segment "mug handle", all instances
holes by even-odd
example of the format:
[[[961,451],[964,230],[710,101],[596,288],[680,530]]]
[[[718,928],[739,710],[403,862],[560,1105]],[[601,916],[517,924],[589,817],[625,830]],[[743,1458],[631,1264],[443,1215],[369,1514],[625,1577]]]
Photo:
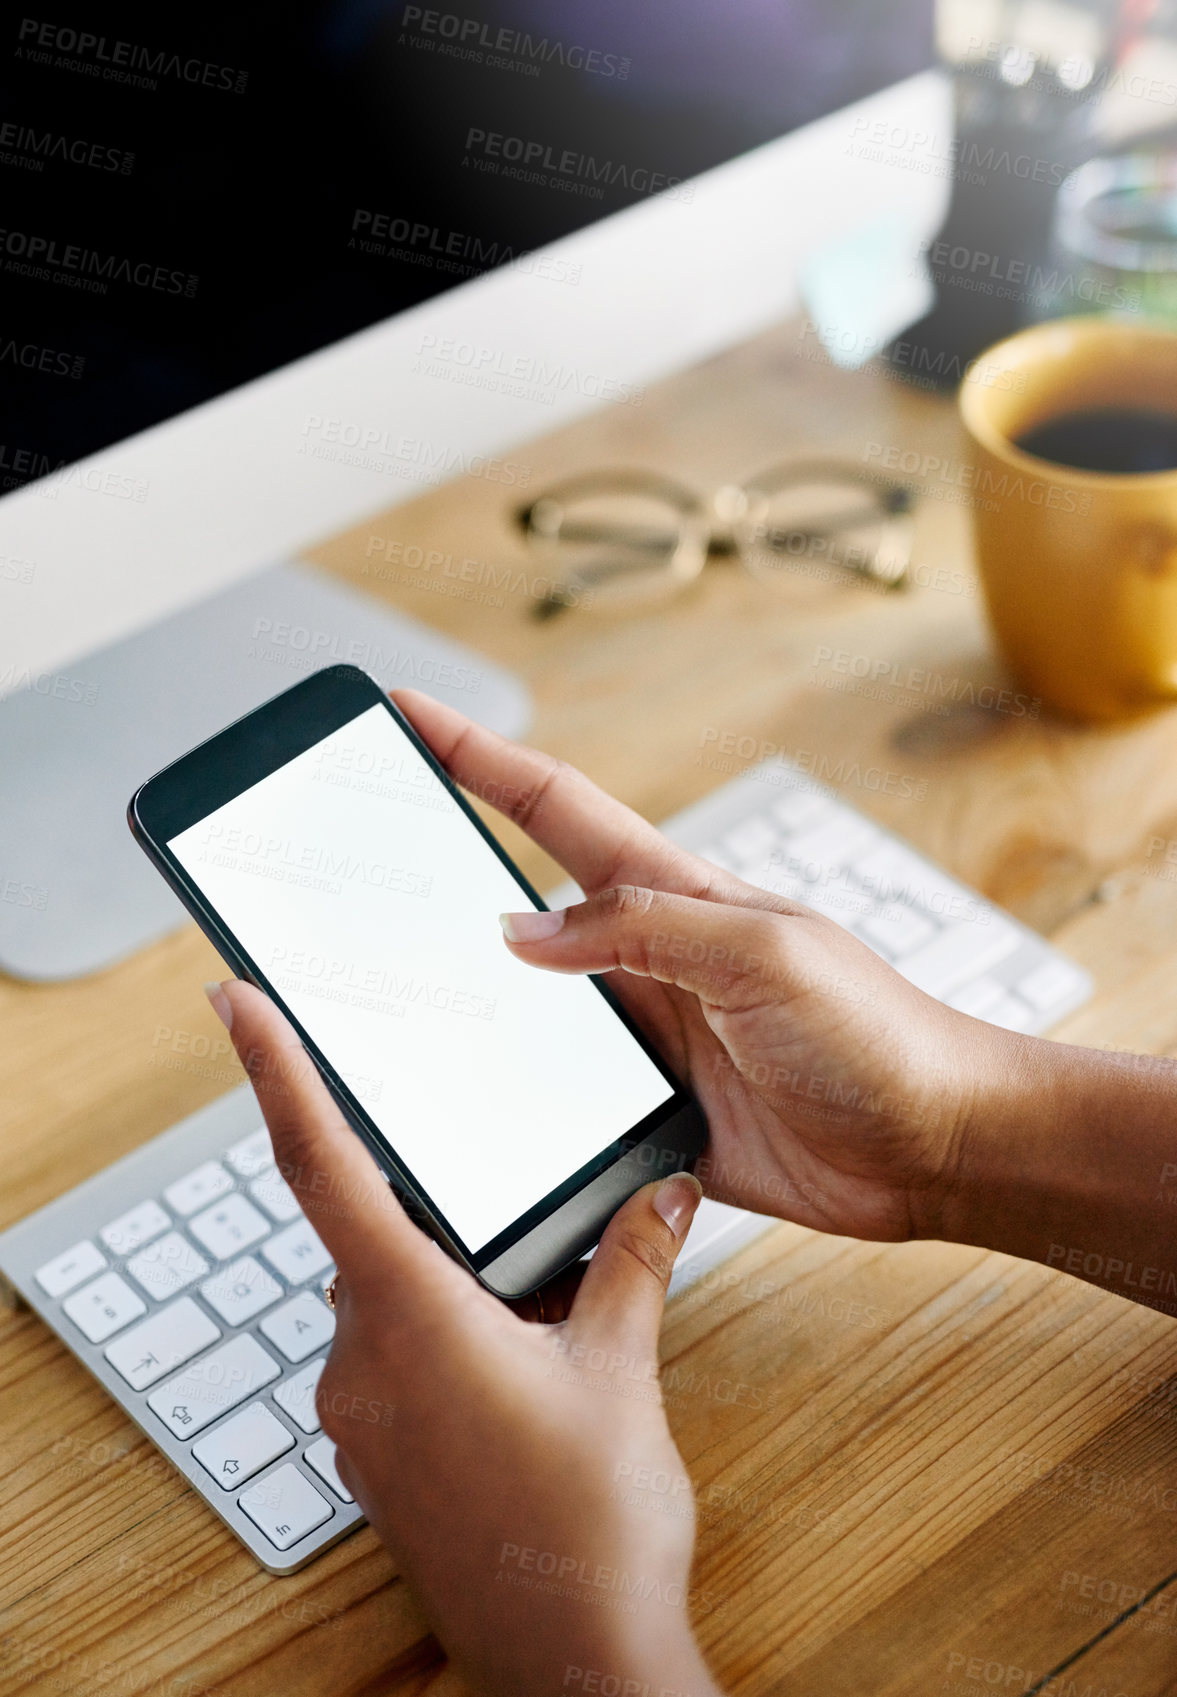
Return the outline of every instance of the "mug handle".
[[[1134,527],[1130,535],[1130,556],[1140,571],[1150,578],[1177,576],[1177,531],[1157,521],[1149,521]]]

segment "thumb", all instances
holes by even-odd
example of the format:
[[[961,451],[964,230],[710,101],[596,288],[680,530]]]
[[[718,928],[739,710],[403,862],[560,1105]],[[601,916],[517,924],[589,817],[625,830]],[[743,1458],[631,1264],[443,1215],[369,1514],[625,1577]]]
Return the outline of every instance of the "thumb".
[[[659,1328],[672,1271],[703,1192],[698,1180],[690,1173],[678,1173],[642,1188],[624,1203],[607,1227],[585,1273],[566,1326],[580,1344],[604,1346],[610,1353],[619,1350],[655,1361]]]
[[[738,906],[630,886],[614,886],[566,910],[503,914],[500,919],[508,945],[518,959],[552,970],[570,973],[600,973],[617,969],[677,986],[724,1010],[746,1007],[776,996],[801,974],[791,944],[802,945],[804,932],[816,917],[809,910],[781,899],[771,908]]]
[[[367,1275],[386,1279],[389,1273],[443,1261],[403,1211],[359,1137],[350,1128],[293,1028],[268,996],[245,982],[231,980],[205,986],[211,1003],[225,1025],[251,1083],[271,1135],[276,1163],[345,1279],[356,1285]]]

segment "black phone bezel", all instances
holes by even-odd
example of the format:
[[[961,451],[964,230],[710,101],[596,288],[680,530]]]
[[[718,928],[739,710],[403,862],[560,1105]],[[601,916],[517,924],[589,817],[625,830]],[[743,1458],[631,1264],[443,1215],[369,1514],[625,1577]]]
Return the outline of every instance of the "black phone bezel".
[[[260,968],[207,903],[198,885],[167,847],[171,839],[377,704],[382,705],[457,805],[538,910],[547,910],[544,902],[383,688],[359,667],[336,664],[317,671],[248,713],[149,778],[133,795],[126,814],[133,834],[233,971],[261,989],[282,1009],[349,1121],[403,1197],[425,1213],[426,1223],[446,1248],[476,1274],[491,1265],[601,1175],[694,1104],[690,1094],[649,1043],[599,975],[586,975],[666,1080],[670,1091],[667,1101],[599,1153],[478,1251],[471,1251],[409,1169]]]

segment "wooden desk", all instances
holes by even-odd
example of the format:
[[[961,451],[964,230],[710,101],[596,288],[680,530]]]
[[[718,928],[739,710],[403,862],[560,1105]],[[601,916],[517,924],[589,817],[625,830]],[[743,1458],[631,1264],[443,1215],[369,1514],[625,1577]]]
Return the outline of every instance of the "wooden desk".
[[[969,1248],[858,1244],[780,1225],[727,1266],[722,1284],[677,1301],[664,1325],[673,1426],[700,1493],[699,1634],[728,1690],[838,1694],[1023,1692],[1065,1669],[1053,1692],[1177,1692],[1177,1329],[1171,1320],[1046,1271]],[[714,763],[727,734],[807,760],[826,755],[848,798],[1047,933],[1096,973],[1100,995],[1058,1033],[1081,1043],[1167,1054],[1177,1052],[1177,872],[1149,840],[1177,838],[1177,715],[1099,732],[965,704],[966,684],[1007,683],[990,651],[971,577],[966,510],[932,466],[918,513],[916,567],[924,586],[893,598],[805,579],[778,602],[733,566],[712,565],[695,591],[655,617],[613,620],[575,611],[544,626],[528,617],[525,591],[487,584],[485,573],[532,570],[506,516],[519,488],[471,477],[383,515],[316,551],[323,566],[460,636],[526,675],[536,696],[533,736],[657,820],[721,782],[741,762]],[[411,1598],[367,1528],[288,1581],[263,1574],[51,1336],[27,1313],[0,1319],[4,1528],[0,1565],[0,1681],[6,1692],[451,1696],[458,1691]],[[237,1082],[199,988],[218,963],[192,927],[94,981],[54,988],[0,985],[6,1057],[2,1223],[15,1219]],[[888,446],[958,464],[966,457],[949,402],[899,387],[878,373],[836,373],[790,325],[509,457],[530,467],[529,493],[567,470],[636,461],[712,488],[790,452],[826,451],[877,461]],[[928,687],[864,686],[837,653],[931,675]],[[509,846],[542,887],[557,880],[552,865],[509,829]],[[1160,1587],[1152,1607],[1124,1619],[1134,1594]],[[411,569],[415,546],[443,556],[429,571]],[[213,1044],[212,1057],[192,1058],[193,1034]],[[276,665],[275,690],[296,675]]]

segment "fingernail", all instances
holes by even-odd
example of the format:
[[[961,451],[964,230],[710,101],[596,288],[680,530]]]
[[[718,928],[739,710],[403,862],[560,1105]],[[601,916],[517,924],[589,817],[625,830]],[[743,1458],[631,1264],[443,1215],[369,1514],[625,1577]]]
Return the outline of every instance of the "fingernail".
[[[702,1195],[702,1189],[697,1179],[689,1173],[678,1173],[664,1180],[654,1193],[653,1206],[676,1238],[682,1237],[694,1214]]]
[[[519,943],[530,943],[544,940],[556,934],[564,925],[566,914],[565,910],[559,909],[552,911],[534,911],[500,914],[499,919],[505,936],[509,941]]]
[[[207,981],[203,987],[206,995],[214,1011],[227,1030],[231,1030],[233,1017],[231,1005],[221,982],[215,981]]]

